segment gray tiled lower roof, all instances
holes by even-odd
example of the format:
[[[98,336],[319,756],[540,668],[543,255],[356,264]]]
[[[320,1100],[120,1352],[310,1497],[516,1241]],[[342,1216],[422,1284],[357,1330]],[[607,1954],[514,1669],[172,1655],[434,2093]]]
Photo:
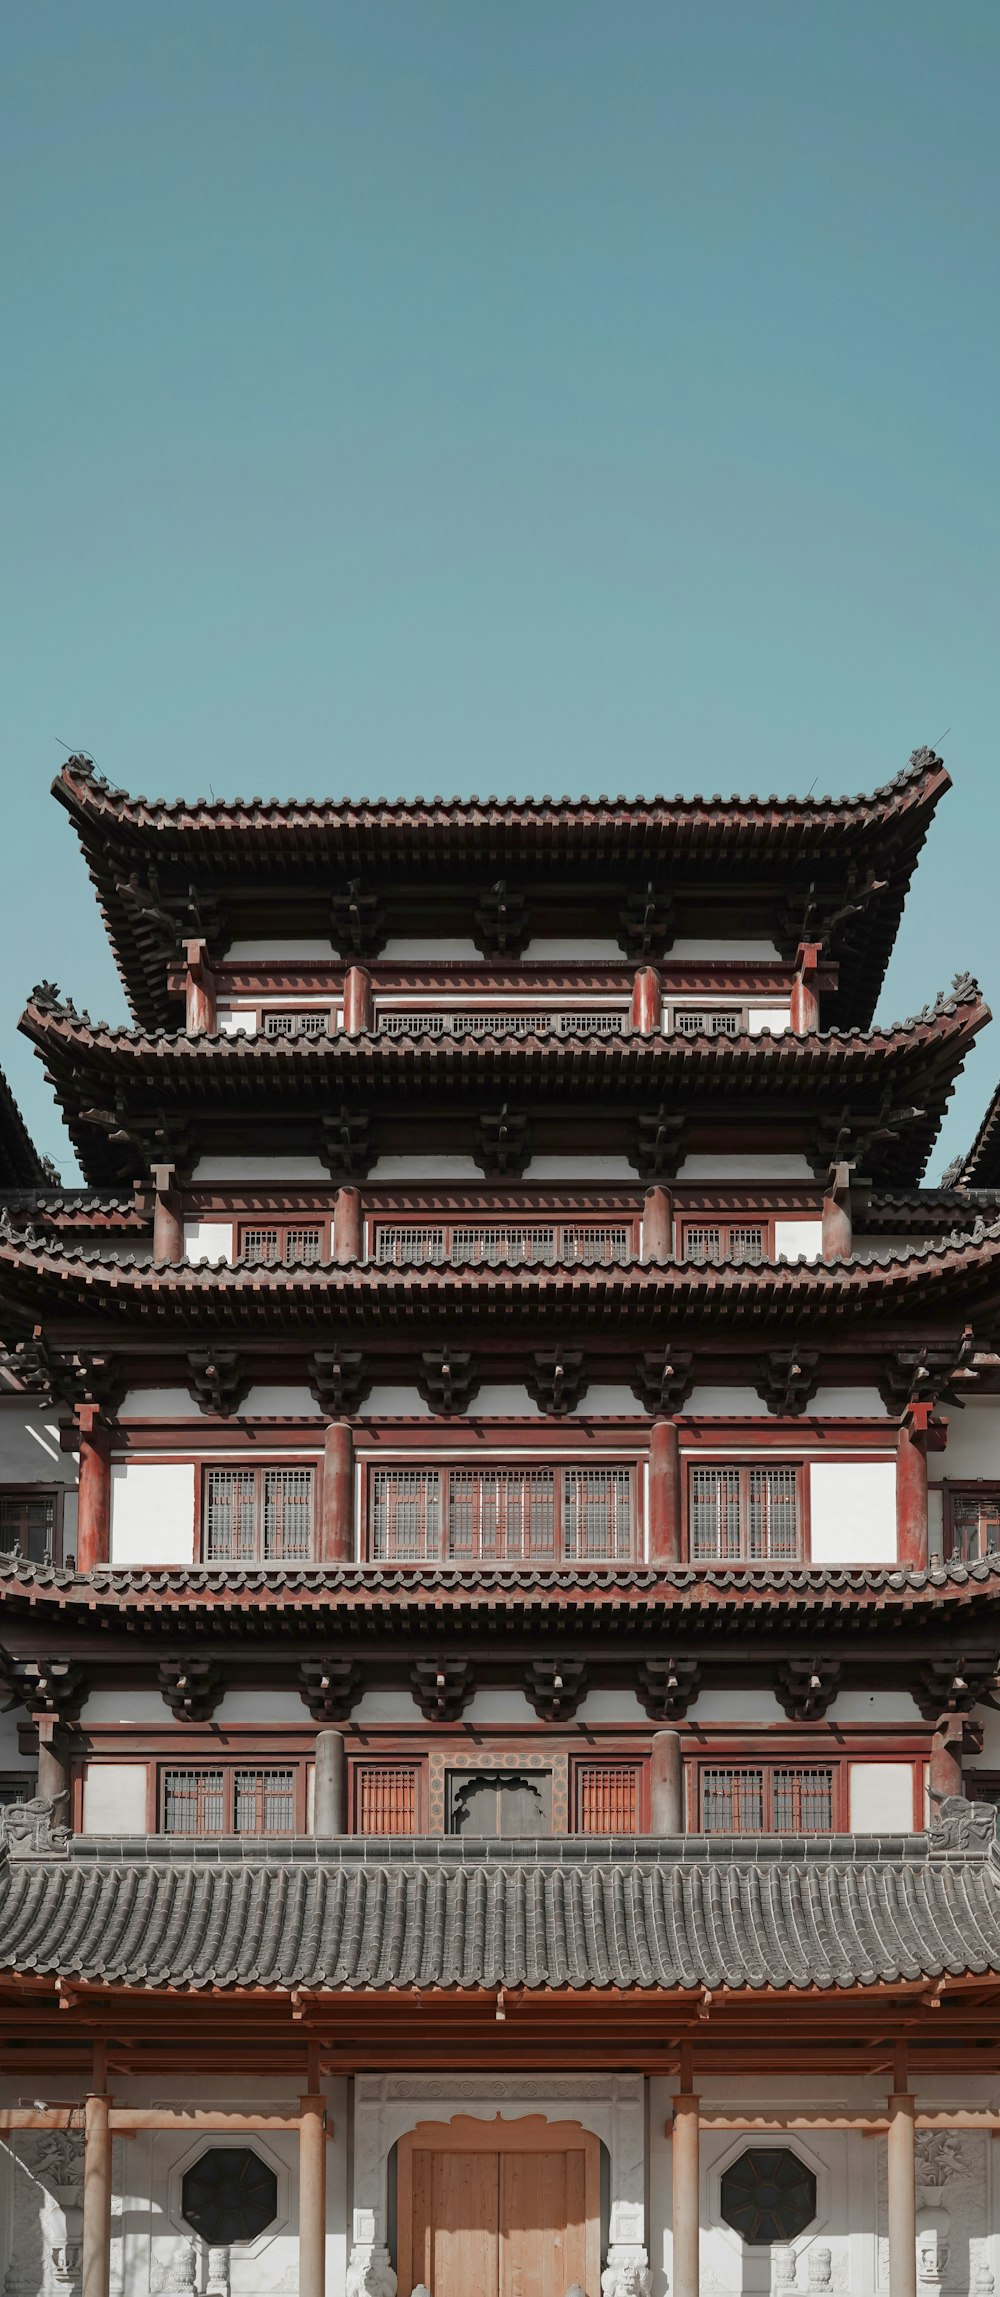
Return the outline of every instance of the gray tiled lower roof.
[[[484,1843],[434,1839],[139,1841],[14,1835],[23,1815],[7,1812],[7,1850],[0,1850],[0,1972],[57,1975],[121,1987],[320,1989],[481,1988],[762,1989],[848,1988],[1000,1971],[1000,1866],[994,1846],[994,1812],[955,1800],[928,1837],[610,1838]]]

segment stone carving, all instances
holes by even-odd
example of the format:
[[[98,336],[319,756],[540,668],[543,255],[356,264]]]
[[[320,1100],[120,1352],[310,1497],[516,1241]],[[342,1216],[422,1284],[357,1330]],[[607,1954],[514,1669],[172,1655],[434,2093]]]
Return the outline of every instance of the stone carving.
[[[601,2277],[602,2297],[651,2297],[652,2281],[645,2250],[639,2247],[627,2250],[615,2244],[609,2252],[608,2263]]]
[[[775,2244],[771,2252],[772,2274],[772,2287],[775,2292],[794,2290],[797,2285],[797,2261],[794,2248],[788,2244]]]
[[[230,2250],[227,2245],[209,2247],[208,2251],[206,2297],[230,2297]]]
[[[381,2244],[358,2244],[353,2251],[346,2278],[345,2297],[397,2297],[397,2277],[390,2263],[388,2250]]]
[[[428,2289],[426,2284],[421,2283],[414,2286],[412,2293],[412,2297],[431,2297],[431,2293]]]
[[[38,2180],[52,2191],[63,2207],[82,2207],[85,2142],[83,2136],[67,2131],[50,2130],[40,2135],[36,2143],[34,2173]]]
[[[979,1851],[987,1854],[995,1844],[997,1813],[990,1804],[973,1803],[960,1796],[948,1796],[941,1800],[929,1831],[929,1845],[931,1852]]]
[[[193,2240],[179,2239],[170,2243],[168,2250],[158,2246],[150,2256],[150,2297],[187,2297],[198,2290],[198,2250]]]
[[[811,2291],[829,2290],[832,2286],[833,2274],[832,2251],[828,2245],[818,2245],[810,2250],[808,2258],[808,2286]]]
[[[0,1847],[5,1843],[11,1859],[21,1856],[65,1855],[71,1838],[69,1828],[52,1824],[54,1810],[68,1798],[65,1793],[53,1798],[36,1797],[20,1805],[0,1806]]]

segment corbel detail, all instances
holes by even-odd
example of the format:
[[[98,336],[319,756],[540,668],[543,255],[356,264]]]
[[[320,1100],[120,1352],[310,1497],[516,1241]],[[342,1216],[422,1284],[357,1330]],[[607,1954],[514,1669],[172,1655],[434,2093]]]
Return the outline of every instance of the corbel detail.
[[[532,1368],[526,1372],[525,1384],[532,1399],[543,1413],[560,1416],[572,1412],[586,1393],[588,1381],[582,1350],[570,1349],[536,1351],[532,1359]]]
[[[200,1350],[188,1352],[188,1387],[199,1408],[223,1418],[231,1418],[237,1413],[252,1384],[250,1373],[238,1353],[230,1350]]]
[[[552,1724],[572,1720],[587,1691],[587,1673],[584,1660],[568,1658],[559,1660],[535,1659],[525,1671],[525,1687],[529,1702],[540,1719]]]
[[[644,889],[631,889],[627,895],[618,920],[618,938],[621,947],[630,957],[652,959],[660,958],[669,950],[676,936],[677,922],[676,904],[671,894],[657,889],[651,881]]]
[[[452,1416],[464,1413],[481,1385],[478,1369],[473,1358],[468,1352],[444,1350],[425,1352],[421,1355],[416,1381],[418,1392],[434,1413],[441,1416]]]
[[[319,1658],[302,1660],[299,1664],[298,1673],[300,1691],[312,1719],[318,1723],[333,1725],[348,1721],[360,1695],[362,1681],[361,1670],[353,1660],[328,1655]]]
[[[936,1723],[942,1714],[967,1715],[984,1697],[992,1705],[989,1695],[994,1691],[1000,1669],[1000,1652],[954,1654],[921,1662],[915,1671],[911,1689],[924,1721]]]
[[[220,1702],[223,1692],[223,1679],[220,1669],[208,1658],[193,1657],[159,1662],[157,1669],[157,1683],[164,1701],[175,1720],[199,1723],[210,1720]]]
[[[530,922],[525,898],[517,892],[508,892],[505,880],[501,879],[480,893],[474,913],[474,938],[477,947],[486,958],[519,958],[530,937]]]
[[[684,1154],[685,1115],[661,1103],[655,1112],[643,1112],[638,1115],[635,1133],[629,1149],[630,1158],[644,1179],[657,1180],[674,1177]]]
[[[800,1416],[819,1387],[819,1357],[816,1351],[787,1349],[770,1351],[754,1372],[753,1383],[756,1391],[772,1413],[781,1416]]]
[[[671,1349],[661,1353],[649,1352],[639,1359],[630,1382],[632,1391],[651,1414],[672,1417],[682,1409],[695,1384],[696,1372],[695,1360],[692,1351]]]
[[[7,1695],[7,1706],[23,1705],[34,1718],[51,1717],[64,1723],[77,1719],[87,1686],[83,1667],[73,1659],[21,1660],[0,1652],[0,1686]]]
[[[373,1376],[365,1356],[361,1352],[342,1350],[312,1352],[307,1361],[307,1379],[310,1392],[326,1418],[337,1419],[353,1416],[371,1391]]]
[[[387,935],[385,914],[377,895],[361,892],[360,879],[350,879],[344,892],[332,896],[330,906],[330,929],[332,942],[342,956],[364,960],[376,958],[384,948]]]
[[[466,1660],[441,1657],[416,1661],[411,1670],[410,1680],[415,1698],[426,1721],[454,1722],[459,1719],[472,1697],[475,1688],[473,1666]]]
[[[360,1179],[367,1176],[378,1153],[374,1130],[368,1114],[341,1106],[338,1110],[321,1118],[319,1155],[332,1178],[340,1182]]]
[[[684,1719],[701,1686],[702,1672],[699,1662],[691,1658],[669,1656],[648,1659],[639,1666],[637,1676],[639,1696],[650,1720],[674,1724]]]
[[[487,1175],[502,1177],[518,1177],[523,1173],[532,1153],[528,1118],[522,1113],[512,1112],[505,1101],[499,1111],[480,1113],[475,1126],[472,1151],[475,1161]]]
[[[840,1661],[824,1655],[815,1655],[807,1658],[794,1658],[781,1662],[775,1670],[774,1682],[776,1695],[789,1721],[804,1722],[822,1719],[838,1694],[842,1670]]]

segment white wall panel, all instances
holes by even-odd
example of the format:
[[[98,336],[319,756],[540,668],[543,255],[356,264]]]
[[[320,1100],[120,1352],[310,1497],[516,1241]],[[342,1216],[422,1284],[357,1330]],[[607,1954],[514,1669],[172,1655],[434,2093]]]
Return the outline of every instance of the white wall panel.
[[[822,1221],[815,1219],[788,1219],[775,1221],[775,1258],[819,1260],[822,1256]]]
[[[435,936],[422,937],[412,936],[392,938],[387,941],[379,959],[379,963],[411,960],[430,964],[453,959],[482,965],[484,961],[474,942],[470,938]]]
[[[127,1462],[111,1465],[111,1560],[115,1565],[128,1567],[155,1564],[191,1564],[194,1553],[194,1466],[190,1463]]]
[[[878,1726],[893,1724],[910,1724],[920,1720],[920,1709],[910,1693],[902,1689],[887,1691],[848,1691],[840,1693],[828,1711],[828,1718],[839,1724],[854,1723],[867,1723]]]
[[[913,1769],[910,1763],[855,1763],[850,1765],[849,1790],[851,1831],[866,1833],[879,1832],[909,1833],[913,1831],[914,1817]]]
[[[961,1412],[944,1408],[948,1418],[948,1440],[945,1452],[931,1456],[930,1471],[936,1481],[949,1478],[1000,1478],[1000,1398],[983,1398],[969,1401]]]
[[[748,1012],[748,1033],[752,1036],[762,1034],[765,1030],[775,1035],[787,1032],[790,1027],[790,1006],[786,1004],[782,1006],[766,1007],[749,1007]]]
[[[706,1386],[695,1386],[683,1408],[686,1415],[694,1417],[768,1417],[767,1405],[754,1388]]]
[[[720,1688],[701,1691],[688,1711],[689,1720],[735,1724],[751,1726],[781,1722],[787,1719],[774,1694],[764,1688],[736,1689],[729,1690]]]
[[[147,1831],[147,1769],[144,1764],[126,1763],[90,1764],[84,1775],[82,1832],[87,1835],[144,1836]]]
[[[119,1419],[196,1419],[199,1413],[188,1388],[152,1388],[127,1391],[117,1415]]]
[[[170,1711],[156,1687],[128,1686],[123,1688],[90,1690],[81,1708],[81,1722],[88,1727],[101,1724],[135,1723],[170,1724]]]
[[[813,1181],[815,1177],[806,1157],[797,1153],[744,1153],[700,1152],[684,1157],[678,1168],[676,1179],[739,1179],[772,1180],[792,1179]]]
[[[301,1725],[306,1721],[307,1712],[304,1702],[295,1690],[281,1687],[272,1689],[234,1688],[225,1692],[214,1713],[213,1719],[217,1724],[257,1723],[267,1726],[287,1723]]]
[[[319,937],[261,937],[249,940],[245,939],[233,941],[224,954],[230,963],[249,963],[288,959],[330,960],[334,953],[333,942]]]
[[[871,1564],[895,1562],[897,1549],[895,1501],[896,1468],[894,1460],[853,1462],[823,1460],[810,1463],[811,1552],[814,1564]]]
[[[469,1418],[509,1417],[537,1419],[539,1415],[538,1407],[524,1385],[510,1384],[484,1385],[469,1405],[468,1414]]]
[[[233,1036],[243,1034],[254,1037],[258,1032],[255,1013],[235,1010],[227,1012],[219,1011],[217,1019],[218,1033]]]
[[[372,1167],[370,1179],[470,1179],[482,1184],[482,1172],[472,1156],[464,1153],[443,1154],[385,1155],[378,1157]]]
[[[809,1418],[870,1418],[885,1421],[890,1415],[877,1389],[864,1387],[831,1387],[818,1389],[808,1407]]]
[[[359,1407],[359,1416],[367,1419],[402,1417],[432,1418],[430,1409],[415,1387],[374,1386],[369,1396]]]
[[[213,1264],[233,1261],[234,1230],[232,1222],[198,1221],[184,1224],[184,1254],[188,1260],[196,1263],[205,1259]]]
[[[636,1168],[627,1157],[616,1155],[559,1154],[534,1156],[529,1161],[523,1177],[537,1179],[571,1179],[624,1180],[636,1181]]]
[[[307,1387],[300,1386],[259,1385],[251,1388],[240,1408],[240,1418],[272,1418],[279,1417],[308,1418],[321,1417],[320,1407]]]
[[[618,941],[612,938],[588,937],[553,937],[539,936],[529,941],[524,952],[524,960],[552,961],[586,959],[611,962],[620,965],[627,962]]]
[[[722,962],[727,961],[739,962],[752,960],[780,961],[780,953],[775,943],[767,940],[679,937],[671,944],[670,955],[661,969],[668,985],[671,964],[691,958]]]
[[[238,1180],[292,1182],[316,1180],[329,1185],[330,1175],[318,1157],[306,1155],[243,1155],[227,1154],[202,1156],[195,1164],[192,1174],[193,1182]]]

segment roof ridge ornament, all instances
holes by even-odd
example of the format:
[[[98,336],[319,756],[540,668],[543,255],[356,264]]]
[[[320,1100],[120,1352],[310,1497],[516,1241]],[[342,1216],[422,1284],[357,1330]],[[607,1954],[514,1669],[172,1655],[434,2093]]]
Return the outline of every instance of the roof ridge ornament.
[[[68,1789],[51,1799],[39,1796],[20,1804],[0,1806],[0,1849],[6,1848],[9,1858],[49,1856],[66,1856],[71,1838],[70,1830],[65,1825],[53,1825],[53,1816],[59,1805],[68,1799]]]
[[[961,1796],[938,1797],[932,1790],[930,1800],[938,1806],[927,1833],[930,1855],[941,1854],[950,1856],[957,1852],[987,1855],[996,1849],[998,1812],[993,1805],[971,1801]]]

